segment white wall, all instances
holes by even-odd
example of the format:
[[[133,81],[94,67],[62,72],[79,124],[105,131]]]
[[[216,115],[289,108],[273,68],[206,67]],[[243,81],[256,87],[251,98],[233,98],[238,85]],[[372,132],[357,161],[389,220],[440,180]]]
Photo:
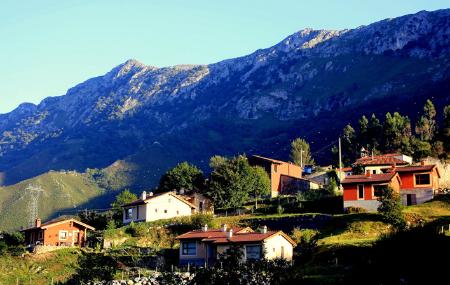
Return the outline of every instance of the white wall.
[[[265,257],[270,260],[270,259],[281,258],[281,248],[283,245],[284,249],[284,259],[288,260],[288,261],[292,260],[293,252],[293,245],[285,239],[282,235],[278,234],[278,235],[273,236],[265,240],[264,245],[264,247]]]
[[[191,206],[168,194],[162,195],[154,198],[148,201],[146,205],[146,221],[152,221],[162,219],[166,219],[181,216],[191,216],[192,212]]]

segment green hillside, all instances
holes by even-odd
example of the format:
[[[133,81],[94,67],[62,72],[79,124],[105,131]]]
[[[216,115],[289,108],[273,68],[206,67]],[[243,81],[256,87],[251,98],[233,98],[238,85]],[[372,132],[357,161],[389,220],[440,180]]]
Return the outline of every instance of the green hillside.
[[[17,184],[5,187],[0,187],[0,230],[7,231],[29,226],[29,210],[32,197],[30,191],[26,188],[30,185],[39,186],[44,190],[40,194],[38,200],[38,215],[44,221],[65,214],[76,214],[77,210],[88,208],[95,208],[108,207],[114,192],[105,190],[101,188],[84,174],[73,172],[54,172],[52,171],[28,180],[23,181]]]

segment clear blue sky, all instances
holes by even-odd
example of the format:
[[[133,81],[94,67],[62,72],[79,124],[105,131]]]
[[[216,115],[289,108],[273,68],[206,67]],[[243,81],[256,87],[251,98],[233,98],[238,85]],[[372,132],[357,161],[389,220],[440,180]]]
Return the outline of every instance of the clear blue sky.
[[[0,0],[0,113],[8,112],[22,102],[37,103],[45,97],[65,94],[67,89],[91,77],[104,74],[112,68],[130,58],[134,58],[148,65],[161,66],[180,64],[206,64],[250,53],[257,49],[271,46],[291,34],[303,28],[328,29],[352,28],[386,18],[399,16],[421,10],[433,10],[450,7],[449,1],[431,0],[324,0],[229,0],[223,1],[201,0],[71,0],[30,0],[26,1],[12,0]]]

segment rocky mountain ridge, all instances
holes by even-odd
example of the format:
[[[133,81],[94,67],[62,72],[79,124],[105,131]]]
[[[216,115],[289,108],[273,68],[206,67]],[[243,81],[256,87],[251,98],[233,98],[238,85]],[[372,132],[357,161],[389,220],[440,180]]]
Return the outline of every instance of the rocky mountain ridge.
[[[179,159],[189,159],[195,162],[202,161],[215,152],[227,153],[257,151],[285,156],[288,140],[298,134],[314,140],[319,132],[325,141],[315,144],[318,148],[328,143],[332,132],[343,127],[343,119],[337,117],[339,113],[368,106],[387,98],[395,98],[392,106],[377,105],[372,111],[397,109],[401,101],[407,98],[419,106],[424,96],[432,89],[438,103],[448,102],[443,86],[447,86],[450,72],[450,9],[431,12],[422,11],[415,14],[386,20],[354,29],[335,31],[304,29],[288,37],[273,47],[259,50],[249,55],[208,65],[182,65],[160,68],[146,65],[131,59],[102,76],[92,78],[68,90],[67,95],[47,98],[38,105],[23,104],[10,113],[0,115],[0,170],[3,183],[8,184],[54,169],[82,170],[88,167],[105,167],[117,160],[140,156],[144,153],[164,153],[160,169],[154,176]],[[311,125],[308,121],[313,120],[318,123],[326,119],[335,124],[333,128]],[[181,153],[180,141],[190,147],[191,154]],[[246,135],[233,146],[222,146],[242,135]],[[195,148],[204,145],[216,144],[205,152]],[[29,164],[37,166],[31,170],[25,168]],[[252,131],[241,134],[242,129]],[[285,145],[275,148],[276,143]]]

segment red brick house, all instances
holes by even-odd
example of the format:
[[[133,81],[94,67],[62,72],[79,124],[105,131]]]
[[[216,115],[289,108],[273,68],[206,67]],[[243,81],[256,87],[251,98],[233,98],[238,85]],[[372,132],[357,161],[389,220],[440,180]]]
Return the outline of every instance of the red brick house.
[[[282,161],[264,157],[256,155],[253,155],[248,159],[251,166],[260,166],[264,168],[268,174],[270,178],[271,182],[271,197],[276,197],[284,192],[285,188],[298,180],[302,178],[302,168],[292,163]]]
[[[395,172],[378,174],[372,174],[369,170],[363,175],[352,175],[345,177],[343,181],[341,182],[344,190],[343,192],[344,208],[353,207],[363,208],[371,212],[376,212],[380,202],[378,201],[379,189],[383,188],[387,186],[392,188],[399,194],[402,183],[399,174]]]
[[[440,174],[436,165],[424,165],[423,163],[420,165],[395,168],[395,172],[399,173],[402,183],[400,191],[404,205],[413,205],[422,203],[432,199],[438,188],[439,182]]]
[[[79,246],[81,247],[85,246],[87,235],[87,230],[95,230],[95,228],[91,226],[74,219],[54,220],[41,224],[41,220],[38,218],[35,222],[35,226],[21,231],[25,234],[25,243],[32,246],[36,245],[57,246]]]

